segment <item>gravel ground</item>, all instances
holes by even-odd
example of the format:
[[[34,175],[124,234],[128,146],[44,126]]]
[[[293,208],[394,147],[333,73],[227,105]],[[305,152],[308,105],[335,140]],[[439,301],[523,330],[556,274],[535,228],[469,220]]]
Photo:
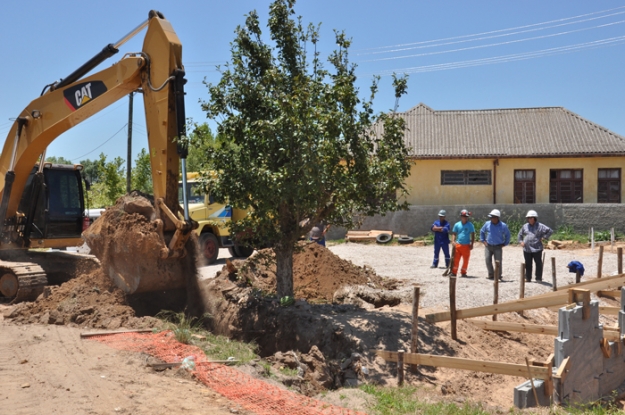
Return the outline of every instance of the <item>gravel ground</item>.
[[[372,267],[379,275],[404,280],[410,283],[416,283],[422,285],[420,305],[425,308],[448,307],[449,279],[442,276],[444,269],[431,269],[433,254],[433,247],[397,246],[389,246],[370,244],[346,243],[328,247],[331,251],[340,257],[351,261],[356,265]],[[556,257],[557,285],[562,285],[575,283],[575,274],[569,273],[566,265],[571,261],[576,260],[581,262],[586,270],[582,281],[596,277],[599,249],[595,248],[594,252],[590,249],[566,250],[546,250],[543,283],[525,283],[525,297],[541,294],[552,290],[551,279],[552,271],[551,258]],[[484,246],[477,244],[472,252],[468,269],[468,278],[457,278],[457,308],[465,308],[491,304],[493,300],[493,281],[487,279],[487,272],[484,257]],[[499,284],[499,303],[519,298],[520,280],[520,265],[524,260],[521,246],[508,246],[503,249],[503,280]],[[613,252],[609,247],[605,247],[602,270],[602,276],[616,275],[617,267],[616,247]],[[445,263],[441,253],[441,263]]]

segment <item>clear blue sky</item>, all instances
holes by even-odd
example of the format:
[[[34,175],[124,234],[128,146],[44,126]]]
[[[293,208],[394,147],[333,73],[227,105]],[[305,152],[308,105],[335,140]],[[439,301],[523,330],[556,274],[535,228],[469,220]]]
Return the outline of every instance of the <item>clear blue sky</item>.
[[[400,101],[400,110],[404,111],[422,102],[436,110],[562,106],[625,137],[624,99],[625,93],[625,1],[550,0],[502,1],[418,1],[398,0],[376,1],[298,0],[295,10],[307,22],[322,23],[322,54],[327,55],[333,48],[333,29],[344,30],[353,40],[351,58],[358,66],[359,84],[364,97],[373,74],[383,75],[375,106],[378,111],[391,109],[394,102],[388,74],[410,72],[408,95]],[[187,115],[197,121],[206,120],[198,101],[208,97],[202,79],[218,83],[219,75],[214,66],[229,60],[229,44],[233,39],[236,26],[244,23],[244,14],[256,8],[265,24],[270,1],[169,1],[117,0],[81,2],[32,0],[28,2],[5,2],[0,19],[3,62],[0,89],[0,136],[6,136],[13,118],[33,99],[39,96],[44,85],[66,76],[109,43],[114,43],[145,19],[150,9],[158,9],[171,22],[183,44],[183,59],[187,72]],[[103,151],[109,158],[126,156],[126,128],[129,100],[123,99],[60,137],[49,147],[48,154],[67,158],[76,162],[85,158],[95,159]],[[147,145],[141,98],[135,100],[133,154]],[[141,50],[142,33],[103,65],[109,66],[128,52]]]

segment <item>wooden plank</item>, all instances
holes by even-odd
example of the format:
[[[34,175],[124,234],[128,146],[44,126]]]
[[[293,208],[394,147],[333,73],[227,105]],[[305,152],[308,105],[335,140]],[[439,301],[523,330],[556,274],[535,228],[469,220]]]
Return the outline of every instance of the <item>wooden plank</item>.
[[[111,335],[115,334],[132,333],[145,333],[150,332],[150,333],[154,331],[154,329],[137,329],[133,330],[123,330],[101,331],[84,333],[80,333],[80,337],[83,338],[87,338],[95,336]]]
[[[595,279],[581,283],[558,288],[558,291],[552,292],[499,304],[465,309],[457,310],[457,318],[460,319],[490,315],[497,313],[514,312],[531,309],[564,305],[568,303],[568,289],[573,288],[582,288],[594,292],[602,290],[614,289],[625,284],[625,274],[621,274],[616,276],[607,278]],[[441,312],[425,315],[426,319],[429,323],[433,323],[451,320],[450,312]]]
[[[621,292],[620,290],[600,290],[598,291],[597,292],[597,296],[602,297],[608,297],[616,300],[620,300]]]
[[[606,339],[613,342],[620,342],[622,341],[622,337],[619,332],[615,331],[605,331],[604,329],[603,335],[604,339]]]
[[[442,367],[480,372],[522,377],[527,379],[528,373],[527,365],[476,360],[461,358],[423,354],[404,353],[403,357],[404,363],[415,364],[438,367]],[[551,375],[545,367],[530,367],[531,377],[539,379],[548,379]],[[398,353],[382,350],[376,350],[376,354],[388,361],[394,362],[398,362]]]
[[[558,290],[557,286],[556,269],[556,259],[555,257],[551,257],[552,273],[552,287],[553,291],[557,291]]]
[[[601,278],[602,276],[602,269],[603,259],[604,247],[602,244],[599,248],[598,264],[597,269],[597,278]]]
[[[571,362],[570,357],[566,357],[562,362],[558,368],[554,377],[561,379],[563,382],[566,377],[570,368],[570,366]]]
[[[484,330],[495,331],[520,332],[535,334],[551,335],[558,336],[558,327],[554,325],[542,325],[521,323],[503,322],[493,322],[485,320],[467,319],[466,321]]]
[[[531,309],[554,306],[560,306],[568,303],[568,292],[559,291],[551,293],[548,297],[538,296],[515,300],[501,304],[484,306],[466,309],[457,310],[456,315],[457,319],[464,319],[508,312],[514,312]],[[441,312],[425,315],[426,319],[429,323],[433,323],[445,321],[449,321],[451,317],[450,312]]]

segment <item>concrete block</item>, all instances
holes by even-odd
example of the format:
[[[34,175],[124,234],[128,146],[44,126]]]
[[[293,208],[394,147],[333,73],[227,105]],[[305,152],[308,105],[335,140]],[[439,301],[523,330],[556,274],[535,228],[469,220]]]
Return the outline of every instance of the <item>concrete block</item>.
[[[599,381],[604,372],[603,355],[599,346],[603,335],[603,330],[599,323],[598,301],[590,301],[590,317],[584,321],[582,317],[582,306],[577,306],[569,310],[562,307],[559,311],[559,336],[555,340],[555,368],[559,366],[566,357],[571,357],[571,369],[562,385],[560,401],[564,403],[587,402],[600,398],[600,392]]]
[[[548,406],[551,404],[550,397],[545,395],[545,386],[543,380],[534,379],[534,384],[539,401],[537,404],[531,383],[529,380],[521,384],[514,388],[514,405],[518,408],[522,409],[526,408],[530,408],[538,406]]]

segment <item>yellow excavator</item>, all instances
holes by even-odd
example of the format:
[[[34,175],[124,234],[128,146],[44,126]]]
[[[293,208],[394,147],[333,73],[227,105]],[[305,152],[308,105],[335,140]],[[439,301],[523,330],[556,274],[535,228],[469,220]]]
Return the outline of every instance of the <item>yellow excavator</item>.
[[[45,86],[40,97],[32,101],[17,117],[9,133],[0,156],[0,301],[13,302],[35,299],[42,292],[50,277],[46,263],[50,262],[41,251],[32,248],[56,248],[79,245],[85,221],[80,166],[64,167],[43,162],[48,145],[63,133],[132,92],[140,90],[143,94],[154,194],[155,223],[164,246],[153,259],[154,269],[141,272],[115,264],[115,254],[109,258],[106,271],[128,294],[184,288],[185,276],[173,271],[187,254],[189,237],[198,224],[189,217],[187,193],[183,192],[183,208],[178,201],[178,181],[182,167],[182,179],[186,180],[186,148],[181,138],[185,137],[184,72],[181,43],[171,25],[160,12],[150,10],[148,19],[114,44],[109,44],[87,62],[65,78]],[[101,71],[88,75],[94,68],[117,52],[119,47],[147,27],[141,52],[125,54],[120,61]],[[163,261],[171,265],[167,274],[158,274]],[[71,267],[78,259],[65,259],[59,267]],[[134,246],[122,246],[123,250],[132,252]]]

